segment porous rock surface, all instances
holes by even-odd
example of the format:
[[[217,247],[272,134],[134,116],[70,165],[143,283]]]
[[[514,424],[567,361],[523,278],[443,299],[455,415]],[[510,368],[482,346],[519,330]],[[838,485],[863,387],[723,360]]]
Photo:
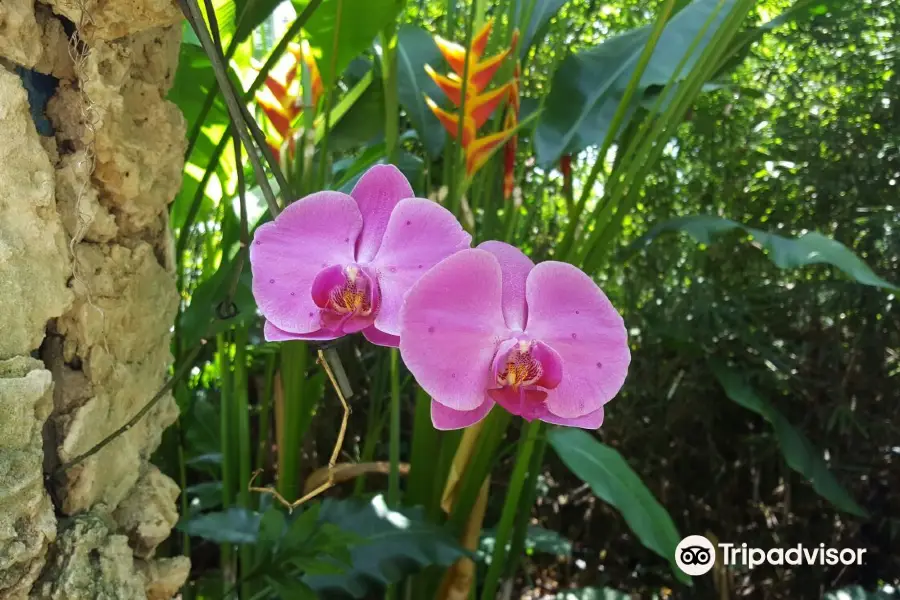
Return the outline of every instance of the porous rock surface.
[[[170,362],[169,333],[178,306],[166,210],[180,186],[186,127],[180,112],[164,98],[173,82],[180,40],[180,17],[175,0],[0,0],[0,215],[0,599],[163,599],[175,596],[191,568],[186,558],[156,558],[155,551],[177,521],[178,486],[148,462],[165,429],[178,416],[174,400],[168,395],[126,432],[82,462],[60,472],[59,467],[88,451],[135,416],[164,383]],[[53,76],[58,81],[47,106],[30,105],[22,69]],[[50,120],[55,134],[42,138],[34,124],[41,113]]]

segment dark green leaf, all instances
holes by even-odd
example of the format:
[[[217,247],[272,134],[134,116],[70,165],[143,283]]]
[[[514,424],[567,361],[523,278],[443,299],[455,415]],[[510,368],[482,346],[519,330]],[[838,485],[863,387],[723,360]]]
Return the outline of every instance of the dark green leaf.
[[[525,547],[529,552],[536,552],[560,556],[571,556],[572,550],[572,542],[564,537],[560,533],[537,526],[529,525],[526,532]],[[494,528],[482,530],[479,544],[478,555],[479,559],[489,561],[494,549],[496,532]]]
[[[233,260],[224,261],[217,272],[203,282],[192,292],[190,304],[180,316],[180,331],[185,347],[191,347],[207,335],[213,335],[237,325],[249,323],[256,318],[256,305],[251,289],[251,280],[248,265],[244,264],[244,271],[239,279],[235,295],[233,300],[238,312],[234,317],[223,319],[217,315],[218,306],[226,300],[233,277]]]
[[[741,406],[758,414],[767,420],[772,426],[782,452],[789,467],[802,475],[810,482],[817,493],[828,500],[839,509],[858,516],[867,516],[866,511],[859,506],[850,495],[840,484],[828,468],[821,451],[817,450],[800,430],[795,429],[785,417],[771,403],[760,397],[735,371],[715,362],[712,366],[713,372],[729,398]]]
[[[605,40],[597,47],[566,57],[554,75],[552,86],[536,131],[535,146],[539,164],[549,165],[566,153],[574,153],[586,147],[603,143],[612,119],[628,85],[640,54],[649,39],[652,28],[645,26]],[[734,6],[736,0],[695,0],[671,18],[662,33],[652,56],[640,80],[633,104],[637,104],[648,87],[664,85],[675,76],[675,71],[696,37],[703,31],[703,36],[679,73],[678,79],[685,77],[694,66],[722,21]],[[711,17],[711,24],[704,31],[704,26]]]
[[[274,10],[283,0],[234,0],[235,8],[234,12],[236,21],[234,37],[240,42],[246,39],[258,25],[271,15]]]
[[[352,568],[342,575],[310,576],[303,579],[323,598],[361,598],[370,592],[430,565],[447,566],[466,554],[453,537],[442,528],[425,521],[423,511],[416,509],[391,510],[386,506],[383,496],[377,496],[368,502],[358,499],[338,501],[327,500],[322,504],[321,519],[325,522],[334,524],[344,531],[352,531],[364,541],[351,549]]]
[[[421,28],[413,25],[405,25],[400,28],[398,35],[397,60],[398,64],[398,98],[410,121],[417,131],[426,150],[433,159],[439,156],[446,141],[446,133],[443,127],[425,103],[424,96],[427,95],[440,105],[445,99],[443,93],[427,74],[424,68],[426,64],[441,72],[446,68],[444,60],[431,35]]]
[[[252,544],[256,542],[259,529],[260,517],[257,513],[241,508],[231,508],[226,511],[207,513],[183,520],[176,525],[177,529],[191,536],[208,540],[217,543]]]
[[[795,239],[785,237],[746,226],[731,220],[713,216],[701,215],[693,215],[676,218],[658,225],[624,250],[624,258],[648,246],[656,237],[665,232],[678,231],[687,233],[699,243],[709,245],[718,235],[735,230],[741,230],[752,236],[755,243],[765,249],[770,260],[782,269],[796,268],[816,264],[830,264],[861,284],[898,291],[900,288],[879,277],[860,259],[850,250],[842,244],[815,232],[809,232]]]
[[[587,432],[572,428],[556,428],[549,432],[549,441],[560,458],[573,473],[590,486],[593,492],[604,501],[618,509],[631,529],[645,546],[669,561],[673,572],[679,580],[687,583],[691,580],[677,566],[674,560],[676,546],[681,538],[670,516],[620,454],[614,449],[601,443]]]
[[[343,72],[354,58],[371,46],[377,35],[396,17],[401,6],[396,0],[324,0],[308,20],[305,27],[310,45],[319,50],[318,65],[326,90],[334,81]],[[308,1],[294,0],[294,4],[298,11],[305,7]],[[337,29],[337,42],[335,45],[335,33]]]
[[[362,94],[337,123],[333,125],[328,138],[328,152],[348,152],[384,136],[384,128],[385,101],[383,83],[380,79],[376,79]]]
[[[266,575],[266,579],[282,600],[316,600],[318,595],[307,585],[300,580],[285,573],[270,573]]]

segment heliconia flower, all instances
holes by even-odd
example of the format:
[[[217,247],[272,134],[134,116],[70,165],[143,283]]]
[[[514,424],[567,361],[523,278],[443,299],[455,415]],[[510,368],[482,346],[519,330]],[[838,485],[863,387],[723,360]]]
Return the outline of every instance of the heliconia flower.
[[[303,340],[329,340],[360,331],[374,344],[396,347],[400,330],[399,315],[404,294],[423,273],[443,259],[470,246],[471,237],[448,210],[432,201],[415,197],[407,180],[396,167],[379,165],[371,168],[364,174],[349,195],[334,191],[322,191],[302,198],[291,204],[273,221],[258,227],[250,249],[254,296],[265,319],[264,334],[268,341]]]
[[[571,154],[566,154],[560,157],[560,170],[563,176],[564,194],[567,196],[571,194],[572,180],[572,170],[571,166],[572,158]]]
[[[513,135],[507,142],[504,149],[504,167],[503,197],[506,201],[511,197],[514,189],[515,163],[518,135]],[[504,121],[503,131],[512,131],[517,127],[520,104],[519,88],[520,66],[517,60],[515,67],[513,79],[510,85],[508,109]]]
[[[266,76],[264,88],[257,92],[256,101],[266,115],[277,135],[270,139],[270,144],[276,152],[285,139],[293,141],[293,123],[303,110],[303,95],[299,85],[298,73],[301,62],[306,66],[310,73],[312,106],[315,107],[324,90],[323,82],[314,57],[307,41],[303,40],[300,44],[289,43],[288,51]]]
[[[440,74],[427,64],[425,68],[426,72],[456,107],[463,107],[463,116],[443,110],[432,98],[425,97],[426,104],[453,137],[458,137],[460,133],[460,117],[463,121],[461,144],[465,152],[467,174],[472,175],[483,166],[495,148],[507,139],[509,130],[478,138],[478,130],[485,124],[500,105],[510,100],[514,82],[508,82],[492,90],[485,90],[505,59],[516,49],[519,31],[514,31],[512,45],[493,57],[482,59],[491,32],[493,21],[488,21],[473,38],[469,56],[468,73],[465,67],[465,47],[436,36],[436,44],[454,72],[446,76]],[[466,92],[465,103],[462,102],[464,88]],[[464,87],[465,76],[468,80]]]
[[[482,419],[496,404],[528,420],[538,419],[555,424],[595,429],[603,422],[604,404],[616,395],[624,383],[631,357],[623,320],[601,290],[584,272],[566,263],[548,261],[536,265],[519,250],[507,244],[493,241],[456,253],[435,266],[409,289],[401,312],[400,349],[403,360],[422,388],[432,396],[432,419],[435,427],[442,430],[466,427]]]

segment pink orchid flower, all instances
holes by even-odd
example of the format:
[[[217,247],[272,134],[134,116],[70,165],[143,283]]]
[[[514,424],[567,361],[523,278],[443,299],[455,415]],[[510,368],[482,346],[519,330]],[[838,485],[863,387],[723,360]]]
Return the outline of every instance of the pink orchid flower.
[[[623,320],[597,285],[579,269],[566,263],[548,261],[536,265],[516,248],[502,242],[486,242],[474,249],[462,250],[438,264],[409,289],[401,315],[400,350],[405,363],[423,389],[432,396],[432,419],[435,427],[442,430],[464,428],[482,419],[496,404],[528,420],[538,419],[551,423],[588,429],[600,428],[604,413],[603,405],[616,395],[624,383],[631,357]]]
[[[329,340],[360,331],[374,344],[395,347],[399,345],[399,315],[404,295],[411,285],[432,266],[454,253],[470,246],[471,238],[449,211],[432,201],[416,198],[406,178],[394,166],[374,166],[364,174],[349,195],[334,191],[323,191],[306,196],[291,204],[273,221],[258,227],[250,251],[254,296],[265,319],[264,334],[268,341],[301,340]]]

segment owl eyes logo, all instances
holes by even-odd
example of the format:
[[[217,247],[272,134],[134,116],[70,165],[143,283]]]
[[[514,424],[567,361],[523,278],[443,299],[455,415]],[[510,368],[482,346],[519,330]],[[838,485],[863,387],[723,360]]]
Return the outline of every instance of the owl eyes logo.
[[[715,561],[715,550],[713,545],[707,538],[697,535],[692,535],[683,539],[676,548],[675,553],[675,559],[676,563],[681,570],[688,575],[693,576],[698,576],[707,573],[712,567]]]

